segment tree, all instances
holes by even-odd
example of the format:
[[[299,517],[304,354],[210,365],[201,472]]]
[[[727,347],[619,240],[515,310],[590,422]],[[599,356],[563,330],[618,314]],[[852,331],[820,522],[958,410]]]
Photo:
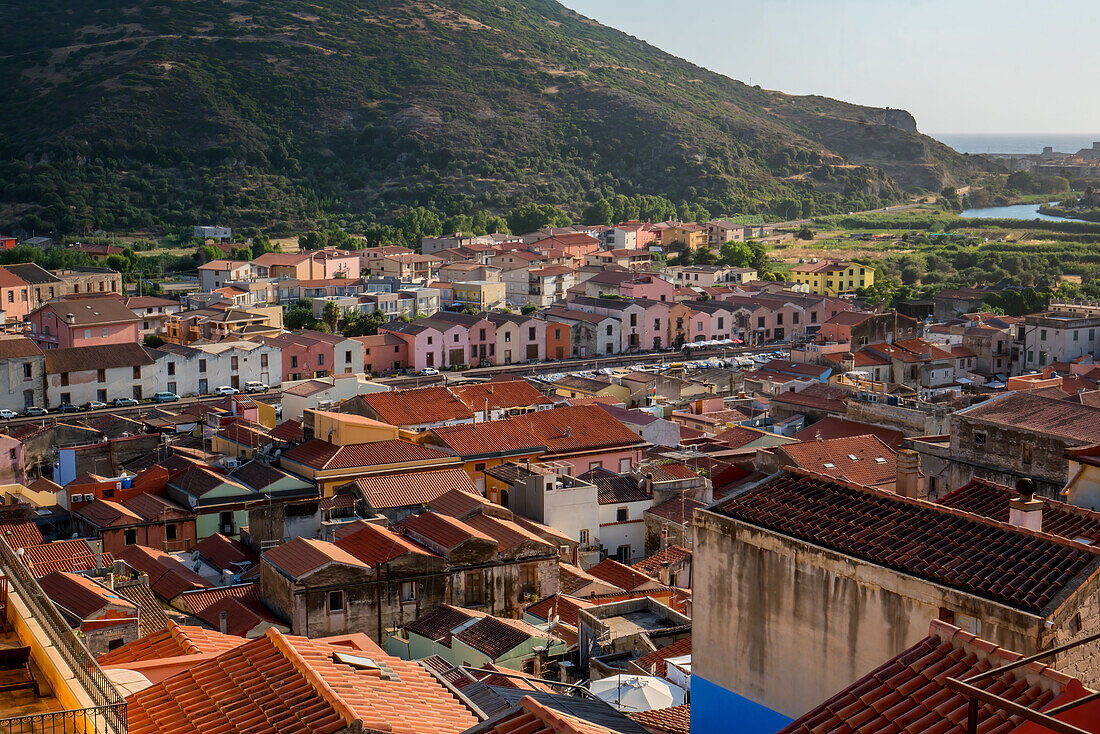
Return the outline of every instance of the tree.
[[[335,301],[327,301],[322,311],[322,321],[329,326],[330,331],[335,332],[339,321],[340,313],[339,309]]]
[[[345,337],[368,336],[373,336],[377,334],[378,328],[386,323],[386,316],[378,310],[365,314],[358,312],[347,317],[340,331]]]
[[[568,214],[551,205],[540,205],[529,203],[521,206],[509,213],[507,222],[511,232],[522,234],[532,232],[544,227],[563,227],[568,226],[573,222]]]
[[[524,315],[528,315],[538,310],[538,306],[531,302],[527,302],[521,309],[521,313]]]
[[[720,249],[719,258],[719,262],[723,265],[729,267],[748,267],[752,264],[754,257],[754,253],[752,247],[744,241],[730,241],[723,244]]]
[[[284,327],[290,330],[307,329],[316,329],[321,323],[313,316],[312,307],[308,305],[302,305],[303,302],[299,302],[299,304],[287,310],[284,316]]]
[[[584,213],[584,223],[590,225],[612,225],[614,214],[611,203],[606,199],[602,198],[587,207]]]
[[[151,333],[144,338],[144,346],[155,349],[161,346],[165,343],[163,338]]]
[[[814,240],[814,233],[812,229],[808,226],[804,226],[799,229],[797,236],[798,238],[804,240]]]
[[[402,234],[406,243],[411,245],[418,244],[423,237],[438,237],[442,232],[442,225],[437,214],[433,211],[421,206],[410,210],[401,215],[396,221],[396,227]]]

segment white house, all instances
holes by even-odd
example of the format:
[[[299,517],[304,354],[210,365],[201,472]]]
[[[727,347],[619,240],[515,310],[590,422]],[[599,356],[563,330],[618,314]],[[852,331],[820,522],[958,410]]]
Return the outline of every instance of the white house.
[[[219,386],[228,386],[242,389],[247,382],[258,381],[270,386],[277,386],[281,381],[282,370],[280,349],[276,346],[241,340],[188,346],[166,343],[157,350],[155,369],[151,370],[149,393],[160,391],[173,392],[182,396],[211,393]]]
[[[120,343],[46,350],[44,354],[46,378],[46,401],[52,407],[64,402],[78,405],[92,401],[106,402],[120,397],[140,399],[152,395],[147,386],[155,371],[153,351],[135,343]]]
[[[200,289],[205,292],[210,292],[232,281],[247,280],[251,277],[252,263],[224,260],[214,260],[199,267],[198,270]]]

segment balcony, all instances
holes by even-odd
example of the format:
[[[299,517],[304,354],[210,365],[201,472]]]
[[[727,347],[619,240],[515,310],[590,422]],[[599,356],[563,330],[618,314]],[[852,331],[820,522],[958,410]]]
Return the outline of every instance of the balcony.
[[[0,601],[1,615],[0,648],[29,648],[30,671],[2,671],[0,676],[11,676],[16,681],[28,680],[31,675],[37,686],[5,692],[0,700],[0,734],[34,732],[127,734],[126,703],[114,683],[101,668],[5,540],[0,537]]]

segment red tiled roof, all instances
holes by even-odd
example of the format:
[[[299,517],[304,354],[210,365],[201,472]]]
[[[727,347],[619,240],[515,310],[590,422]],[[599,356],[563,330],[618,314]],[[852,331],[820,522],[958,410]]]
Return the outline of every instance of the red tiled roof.
[[[637,481],[629,474],[622,475],[612,472],[601,467],[597,467],[579,475],[578,479],[592,483],[597,487],[597,494],[598,504],[607,505],[634,502],[644,502],[652,499],[652,495]]]
[[[568,594],[572,594],[591,583],[606,583],[585,571],[578,566],[561,562],[559,560],[559,585],[560,593]]]
[[[411,426],[423,424],[441,423],[458,420],[472,420],[474,416],[473,411],[444,387],[425,387],[403,390],[371,393],[358,396],[381,420],[395,426]]]
[[[182,626],[170,620],[166,629],[146,636],[99,656],[96,661],[103,667],[174,657],[212,653],[220,653],[234,648],[246,642],[244,638],[228,635],[224,635],[219,632],[195,626]]]
[[[530,634],[493,617],[487,616],[454,635],[454,639],[459,640],[488,656],[491,660],[495,660],[530,639]]]
[[[467,473],[459,468],[399,474],[382,474],[355,479],[355,485],[374,510],[390,508],[407,507],[427,504],[451,490],[456,490],[476,494],[477,490]]]
[[[143,546],[134,545],[126,547],[118,554],[118,558],[134,569],[148,574],[150,587],[158,596],[170,601],[185,591],[210,587],[206,580],[165,552]]]
[[[248,421],[236,420],[217,433],[226,440],[254,449],[257,449],[272,443],[272,439],[265,427]]]
[[[242,583],[234,585],[196,590],[184,592],[174,601],[185,610],[198,616],[216,604],[228,598],[234,598],[244,600],[258,600],[260,596],[259,584],[254,583]]]
[[[965,679],[1018,660],[1021,656],[940,621],[932,621],[927,637],[802,716],[781,730],[780,734],[847,734],[851,732],[893,732],[897,734],[964,734],[967,730],[967,698],[945,685],[946,678]],[[1053,703],[1061,704],[1081,696],[1086,691],[1078,681],[1041,664],[1031,663],[1023,670],[1013,670],[977,683],[978,687],[1026,708],[1038,711]],[[977,731],[987,734],[1008,734],[1020,726],[1022,719],[996,707],[983,705],[978,708]],[[1044,678],[1043,685],[1034,683],[1036,675]]]
[[[978,404],[957,413],[960,418],[975,419],[995,424],[1028,430],[1084,443],[1100,443],[1100,407],[1094,407],[1064,400],[1053,399],[1036,395],[1029,392],[1014,392]]]
[[[478,734],[614,734],[613,730],[582,719],[573,717],[540,703],[530,696],[524,696],[512,712],[505,714],[502,718],[494,719],[477,729]]]
[[[691,522],[695,508],[705,507],[705,503],[686,497],[682,496],[672,498],[660,504],[645,510],[646,512],[680,525],[686,526]]]
[[[435,642],[439,642],[449,647],[451,639],[451,633],[453,629],[473,619],[487,616],[482,612],[444,604],[412,621],[405,625],[406,632],[424,637]]]
[[[554,403],[525,380],[513,380],[505,382],[476,383],[462,386],[456,386],[449,388],[455,396],[473,411],[484,411],[487,403],[489,410],[527,407],[537,405],[550,405]]]
[[[478,494],[463,490],[451,489],[429,502],[427,507],[440,513],[460,518],[486,506],[492,506],[492,502]]]
[[[435,556],[436,554],[401,535],[381,526],[369,523],[362,523],[355,531],[336,540],[335,545],[366,564],[372,566],[388,562],[402,555],[409,553],[425,556]]]
[[[295,579],[331,563],[338,563],[366,569],[366,565],[346,551],[333,544],[319,540],[299,537],[265,552],[263,559],[273,565],[287,575]]]
[[[731,449],[739,449],[754,441],[759,439],[765,434],[758,430],[742,426],[733,426],[722,430],[713,437],[715,441],[723,444]]]
[[[65,571],[74,572],[108,566],[114,563],[109,553],[96,554],[85,539],[69,539],[50,542],[32,546],[24,546],[23,562],[39,577],[54,571]]]
[[[304,439],[304,435],[302,423],[296,420],[287,420],[280,424],[270,431],[271,438],[293,444],[300,444]]]
[[[241,598],[228,596],[208,606],[195,616],[214,628],[221,624],[221,612],[226,612],[226,629],[229,634],[247,637],[255,637],[265,629],[264,625],[281,628],[281,631],[289,631],[289,626],[265,606],[259,599]]]
[[[0,523],[0,533],[13,550],[23,547],[43,544],[43,538],[37,526],[32,521],[21,521],[19,522],[6,522]]]
[[[639,658],[633,662],[648,674],[660,677],[665,677],[667,673],[666,662],[668,658],[692,654],[691,636],[690,635]]]
[[[445,552],[472,538],[476,538],[499,546],[498,542],[487,534],[456,518],[429,511],[409,519],[404,524],[405,532],[415,539],[428,544],[441,552]]]
[[[399,439],[390,439],[368,443],[340,446],[318,439],[314,439],[287,450],[281,455],[288,460],[320,470],[334,470],[392,464],[414,463],[447,458],[453,458],[451,454]]]
[[[370,658],[393,673],[336,662],[336,653],[356,653],[356,648],[283,634],[270,628],[265,635],[127,697],[129,729],[134,734],[193,731],[198,732],[291,731],[306,734],[332,734],[346,730],[386,731],[398,734],[457,734],[476,724],[478,720],[451,693],[416,663],[372,652]]]
[[[595,605],[591,602],[564,594],[560,593],[549,596],[534,603],[525,608],[524,612],[547,622],[553,617],[557,617],[560,623],[576,626],[578,622],[578,611]]]
[[[61,571],[57,571],[44,576],[38,580],[43,591],[57,606],[69,612],[78,619],[85,619],[107,606],[114,605],[131,608],[131,618],[136,619],[138,612],[137,607],[130,600],[120,596],[109,589],[84,576]]]
[[[632,568],[652,578],[659,578],[661,567],[664,563],[673,564],[691,557],[693,551],[678,545],[672,545],[636,563],[632,564]]]
[[[545,449],[545,445],[530,431],[527,425],[519,423],[513,418],[490,421],[480,423],[438,427],[431,430],[431,435],[441,444],[462,457],[473,457],[494,452],[509,453],[539,453]]]
[[[869,486],[893,483],[896,478],[896,452],[874,435],[857,436],[792,443],[776,447],[775,451],[778,455],[787,457],[797,465],[810,471],[837,479]]]
[[[656,580],[625,565],[611,558],[607,558],[589,569],[588,573],[593,576],[626,591],[632,590],[647,583],[660,585]]]
[[[799,441],[811,441],[817,438],[828,439],[870,434],[876,436],[893,450],[897,450],[905,436],[902,432],[832,416],[828,416],[790,436]]]
[[[533,543],[539,546],[544,546],[545,553],[555,553],[557,548],[544,541],[541,537],[511,521],[481,513],[477,513],[466,519],[466,523],[497,541],[499,550],[503,552],[511,549],[523,543]]]
[[[1006,523],[1009,519],[1009,502],[1019,494],[1010,487],[975,478],[966,485],[951,492],[939,500],[940,504]],[[1042,531],[1072,540],[1083,538],[1094,544],[1100,543],[1100,512],[1037,496],[1043,502],[1042,515]]]
[[[771,402],[776,402],[839,412],[844,412],[848,394],[846,390],[818,383],[810,385],[801,391],[785,391],[771,398]]]
[[[845,484],[803,471],[790,469],[734,497],[715,510],[720,514],[908,574],[1033,613],[1041,613],[1063,590],[1077,588],[1096,568],[1099,551],[1044,535],[1020,530],[928,502],[909,499],[885,491]]]
[[[667,732],[671,734],[690,734],[690,704],[683,704],[678,706],[662,709],[656,709],[640,712],[626,712],[627,716],[650,731]]]

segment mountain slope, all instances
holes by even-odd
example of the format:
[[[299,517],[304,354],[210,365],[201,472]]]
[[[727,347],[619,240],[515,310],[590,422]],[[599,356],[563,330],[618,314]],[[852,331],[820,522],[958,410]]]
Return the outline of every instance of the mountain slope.
[[[937,189],[976,170],[977,163],[916,132],[915,122],[906,112],[855,106],[820,97],[796,97],[752,87],[708,71],[574,13],[551,0],[316,0],[107,0],[94,9],[81,0],[39,0],[0,8],[5,40],[0,66],[7,84],[0,112],[0,169],[5,175],[0,222],[69,231],[187,224],[210,220],[285,228],[330,216],[354,228],[422,204],[444,215],[510,208],[524,202],[549,203],[579,215],[588,201],[615,194],[652,194],[703,205],[713,215],[798,209],[824,211],[875,205],[913,186]]]

